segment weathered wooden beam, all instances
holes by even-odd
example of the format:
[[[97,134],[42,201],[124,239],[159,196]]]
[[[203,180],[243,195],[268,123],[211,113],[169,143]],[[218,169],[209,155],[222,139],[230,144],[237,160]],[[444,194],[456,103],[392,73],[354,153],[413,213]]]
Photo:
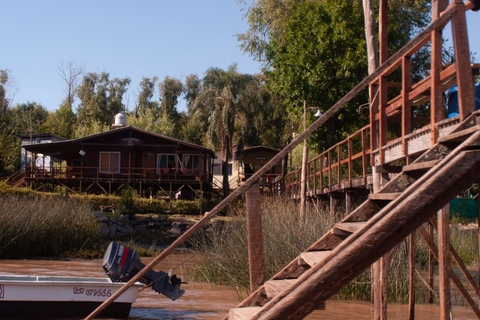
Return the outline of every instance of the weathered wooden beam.
[[[449,206],[442,208],[438,213],[438,226],[437,230],[438,236],[438,249],[439,271],[439,285],[440,307],[440,320],[449,320],[451,311],[450,292],[450,279],[449,275],[451,267],[450,266],[450,255],[449,246],[450,242],[449,219]]]
[[[443,44],[442,35],[442,30],[436,30],[432,31],[431,40],[431,70],[430,74],[431,78],[430,103],[431,109],[430,111],[431,121],[430,125],[431,129],[431,143],[432,147],[436,143],[438,136],[438,129],[434,126],[437,122],[444,119],[445,115],[443,100],[443,93],[441,85],[441,75],[443,58],[442,49]],[[444,0],[435,0],[432,4],[432,21],[437,20],[443,10],[447,7],[448,3]]]
[[[474,81],[472,73],[470,53],[469,48],[464,4],[461,0],[459,3],[455,3],[456,10],[454,12],[452,18],[452,31],[455,54],[457,76],[458,98],[460,119],[462,120],[475,110],[475,96]]]
[[[249,268],[250,278],[250,286],[251,292],[255,291],[264,283],[265,279],[264,271],[263,248],[262,223],[261,212],[261,205],[260,188],[258,183],[251,186],[245,193],[246,197],[247,221],[248,243]]]
[[[433,250],[429,250],[428,261],[428,267],[429,265],[428,272],[428,283],[431,289],[434,285],[434,255],[432,251]],[[433,239],[434,233],[434,229],[432,225],[429,225],[429,228],[428,233],[431,239]],[[429,300],[428,298],[429,303],[433,303],[434,302],[433,297],[434,299],[433,293],[430,289],[428,295]]]
[[[416,267],[416,231],[414,231],[409,238],[409,296],[409,320],[415,320],[415,300],[416,294],[415,296],[416,284],[416,271],[415,273]]]
[[[408,155],[408,146],[405,139],[405,135],[412,133],[412,112],[410,100],[411,82],[411,61],[410,57],[404,56],[402,62],[402,124],[402,151],[404,156]]]

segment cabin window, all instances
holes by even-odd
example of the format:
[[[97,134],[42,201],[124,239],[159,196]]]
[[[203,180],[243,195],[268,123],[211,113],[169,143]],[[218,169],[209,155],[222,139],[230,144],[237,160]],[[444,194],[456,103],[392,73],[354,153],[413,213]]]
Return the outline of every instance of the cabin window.
[[[216,175],[222,175],[222,164],[220,163],[214,163],[213,166],[213,174]],[[228,175],[231,176],[232,174],[232,163],[228,163]]]
[[[182,158],[182,163],[184,168],[188,170],[197,169],[197,170],[201,168],[200,164],[200,157],[199,155],[189,154],[184,154]],[[198,174],[198,172],[194,172],[194,174]],[[193,172],[191,171],[190,171],[191,173]]]
[[[159,173],[163,173],[168,174],[170,170],[171,171],[175,172],[176,167],[175,160],[175,155],[173,154],[157,154],[157,174]]]
[[[100,170],[98,170],[102,173],[119,173],[120,171],[120,152],[100,152]]]

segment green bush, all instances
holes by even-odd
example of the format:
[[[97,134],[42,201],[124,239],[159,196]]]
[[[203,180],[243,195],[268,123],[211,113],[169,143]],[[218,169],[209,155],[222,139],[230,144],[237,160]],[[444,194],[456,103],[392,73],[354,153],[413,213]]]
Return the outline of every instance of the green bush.
[[[130,219],[134,218],[134,217],[137,212],[137,210],[135,200],[135,193],[131,188],[127,187],[126,187],[122,190],[119,204],[116,208],[116,212],[120,215],[128,215]]]

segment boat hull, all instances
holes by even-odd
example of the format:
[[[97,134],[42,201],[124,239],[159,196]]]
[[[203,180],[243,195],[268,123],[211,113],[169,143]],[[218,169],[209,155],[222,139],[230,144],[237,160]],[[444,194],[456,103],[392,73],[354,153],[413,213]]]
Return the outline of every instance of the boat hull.
[[[81,319],[85,318],[101,304],[101,302],[74,302],[64,301],[60,302],[40,301],[0,301],[0,319]],[[96,318],[123,319],[128,319],[131,307],[131,303],[113,303],[100,313]]]
[[[125,284],[122,283],[112,283],[108,278],[56,277],[14,276],[8,276],[0,276],[0,319],[83,319]],[[104,318],[127,319],[132,305],[135,301],[138,293],[138,288],[141,284],[128,288],[128,289],[99,315]]]

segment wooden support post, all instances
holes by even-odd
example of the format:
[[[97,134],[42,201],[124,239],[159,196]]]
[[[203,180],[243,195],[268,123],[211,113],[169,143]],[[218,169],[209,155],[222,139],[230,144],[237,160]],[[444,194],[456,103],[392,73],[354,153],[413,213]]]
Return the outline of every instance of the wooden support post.
[[[328,163],[328,170],[329,172],[328,181],[329,187],[328,185],[329,191],[329,192],[331,191],[332,183],[332,153],[331,149],[327,151]]]
[[[353,147],[351,138],[349,138],[348,141],[348,185],[347,183],[348,188],[352,188],[353,170],[353,164],[352,157],[353,151],[352,149]]]
[[[409,246],[409,283],[410,281],[409,290],[409,320],[414,320],[415,316],[415,306],[416,274],[416,232],[414,232],[409,236],[410,241]]]
[[[381,305],[381,310],[380,319],[383,320],[387,320],[387,304],[388,282],[388,263],[389,261],[388,254],[385,254],[380,260],[380,267],[381,265],[380,274],[380,280],[381,296],[381,300],[379,301]]]
[[[408,147],[405,138],[406,135],[412,133],[412,111],[409,96],[411,89],[411,61],[410,57],[403,57],[402,62],[402,147],[403,155],[408,156]]]
[[[332,193],[330,193],[329,198],[330,200],[329,205],[330,203],[329,210],[330,215],[332,218],[335,213],[335,199]]]
[[[373,264],[371,269],[372,279],[372,319],[375,320],[380,320],[381,310],[381,305],[379,302],[381,299],[381,294],[379,282],[380,282],[380,265],[379,261],[378,261]]]
[[[379,147],[380,165],[383,165],[385,160],[384,156],[384,152],[382,148],[386,145],[387,139],[387,129],[388,127],[387,122],[386,109],[388,101],[387,100],[387,79],[384,75],[379,78]],[[380,65],[387,61],[388,55],[388,0],[380,0],[379,19],[379,37],[380,41],[379,52],[379,61]]]
[[[352,205],[351,201],[352,195],[347,189],[345,192],[345,207],[346,215],[350,214]]]
[[[438,238],[439,272],[440,309],[440,320],[449,320],[451,311],[450,292],[450,279],[449,275],[450,271],[450,242],[449,219],[449,205],[448,205],[438,212]]]
[[[452,19],[452,31],[455,53],[456,72],[458,92],[459,112],[461,121],[464,119],[475,110],[475,96],[474,81],[472,73],[470,53],[469,48],[465,12],[465,7],[462,0],[455,0],[457,8],[453,14]]]
[[[321,189],[320,194],[323,194],[324,190],[323,179],[324,160],[325,160],[324,156],[322,155],[320,158],[320,191]]]
[[[170,182],[169,197],[169,206],[170,214],[172,214],[172,182]]]
[[[376,120],[376,116],[378,112],[378,99],[376,99],[378,87],[378,85],[370,85],[369,90],[370,100],[369,98],[370,104],[370,146],[372,151],[378,149],[378,124]],[[376,165],[374,161],[374,155],[371,151],[371,167]]]
[[[429,273],[429,281],[428,281],[430,288],[433,288],[434,284],[434,254],[430,249],[429,252],[428,259],[428,263],[429,269],[428,267]],[[429,225],[429,235],[431,239],[433,239],[434,233],[434,229],[432,225]],[[429,290],[428,293],[428,299],[429,303],[433,303],[433,292]]]
[[[387,143],[387,133],[388,127],[386,111],[387,106],[388,102],[387,93],[387,79],[385,76],[381,76],[379,80],[379,147],[379,161],[382,166],[385,162],[385,156],[383,148]]]
[[[443,44],[442,35],[442,30],[436,30],[432,31],[431,40],[431,92],[430,90],[431,98],[431,121],[430,125],[431,129],[431,143],[432,147],[437,141],[438,137],[438,131],[435,126],[437,122],[444,119],[445,115],[445,108],[443,102],[443,94],[441,86],[440,74],[442,70],[442,48]],[[432,4],[432,21],[437,20],[441,12],[445,9],[448,4],[446,0],[435,0]]]
[[[248,241],[249,262],[250,280],[250,286],[251,292],[253,292],[264,283],[265,278],[264,273],[263,250],[262,224],[261,213],[261,209],[260,188],[258,182],[250,187],[245,193],[246,197],[247,219]]]
[[[337,163],[338,165],[337,170],[338,168],[337,174],[337,178],[338,188],[341,189],[342,172],[342,168],[341,164],[342,160],[342,148],[340,143],[337,148]]]

